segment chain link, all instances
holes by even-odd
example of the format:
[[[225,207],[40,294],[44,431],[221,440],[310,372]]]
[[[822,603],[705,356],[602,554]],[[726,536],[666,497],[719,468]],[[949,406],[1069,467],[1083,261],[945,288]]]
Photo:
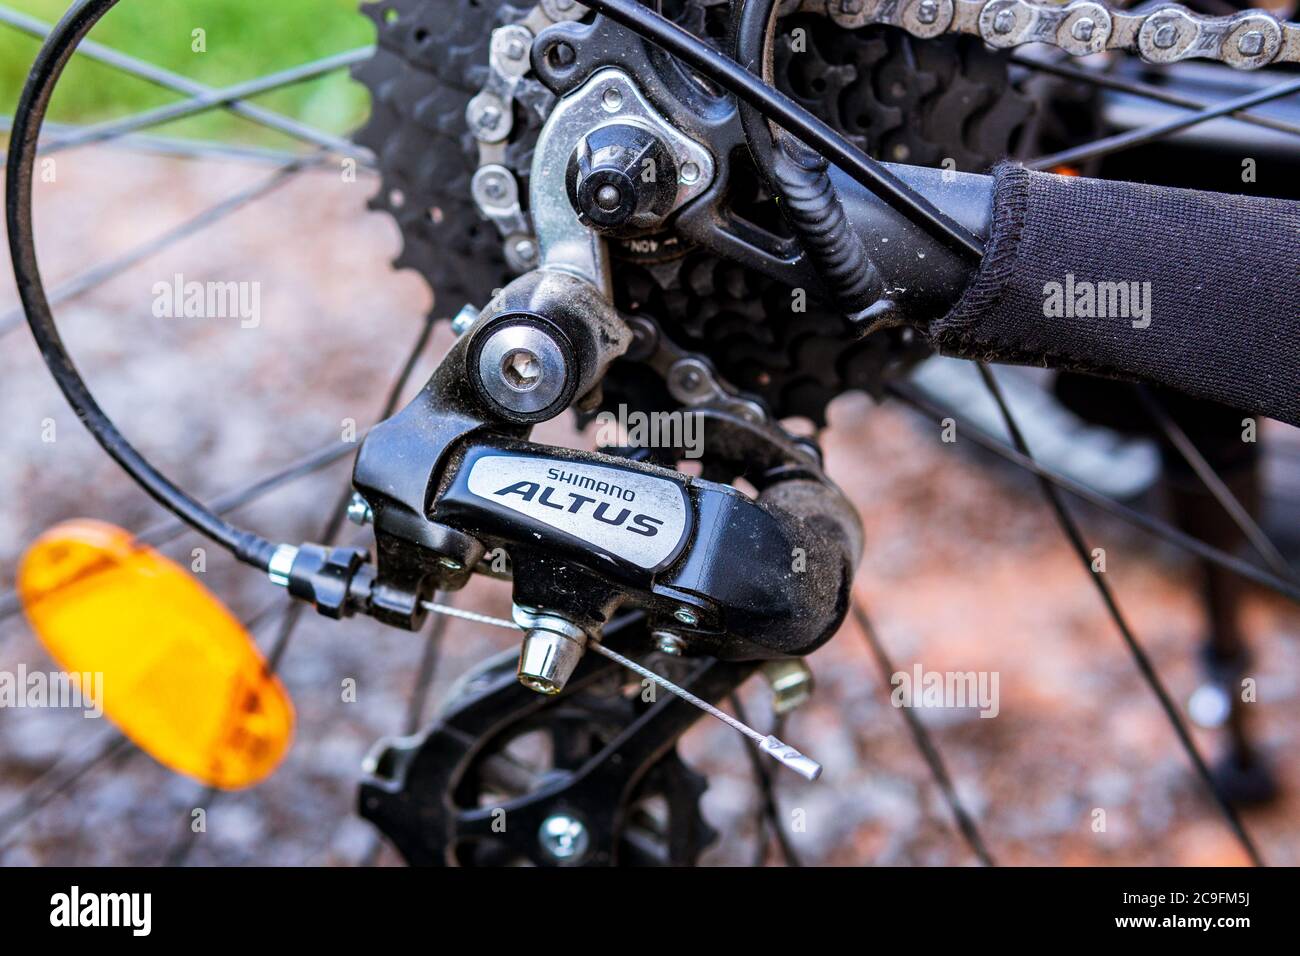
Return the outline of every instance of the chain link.
[[[1047,43],[1077,57],[1110,50],[1134,53],[1147,62],[1161,64],[1194,58],[1217,60],[1237,69],[1256,69],[1272,63],[1300,62],[1300,25],[1285,22],[1262,10],[1246,10],[1230,16],[1202,16],[1178,4],[1163,4],[1141,13],[1114,9],[1096,0],[1076,0],[1062,5],[1019,0],[803,0],[802,11],[825,14],[842,27],[858,28],[868,24],[890,24],[922,39],[945,34],[974,34],[995,48],[1012,48],[1032,43]]]

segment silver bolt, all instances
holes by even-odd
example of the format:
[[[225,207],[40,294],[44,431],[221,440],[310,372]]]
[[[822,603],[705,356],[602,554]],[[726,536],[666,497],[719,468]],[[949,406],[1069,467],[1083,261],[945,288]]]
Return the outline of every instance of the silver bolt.
[[[461,562],[449,557],[441,557],[438,561],[439,565],[448,570],[453,571],[460,571],[464,569],[464,564]]]
[[[920,23],[928,25],[935,23],[937,19],[939,10],[938,3],[934,0],[922,0],[917,9],[917,19]]]
[[[1016,19],[1014,12],[1009,9],[1003,9],[996,14],[993,20],[993,27],[994,31],[1000,34],[1006,34],[1011,32],[1015,25]]]
[[[674,613],[675,619],[684,625],[689,626],[695,626],[698,622],[698,617],[692,610],[686,607],[680,607]]]
[[[1090,18],[1086,17],[1082,17],[1074,23],[1071,29],[1071,35],[1076,39],[1082,42],[1086,43],[1090,41],[1093,35],[1095,27],[1094,21]]]
[[[347,513],[348,520],[359,526],[366,526],[373,522],[373,511],[365,499],[358,493],[354,493],[348,504]]]
[[[522,238],[515,241],[513,248],[514,254],[522,263],[530,263],[536,260],[538,253],[538,248],[536,242],[529,238]]]
[[[556,814],[543,821],[539,830],[539,842],[543,850],[555,860],[574,861],[582,858],[587,852],[590,840],[587,828],[579,819],[563,814]]]
[[[453,332],[458,336],[464,335],[476,322],[480,314],[479,310],[472,305],[466,304],[452,320],[451,327]]]
[[[602,106],[609,112],[616,112],[621,108],[623,101],[623,97],[621,92],[616,88],[612,87],[605,90],[602,96]]]
[[[682,182],[689,185],[694,183],[699,179],[700,173],[700,168],[696,163],[688,161],[681,166],[680,173],[680,178]]]
[[[1178,38],[1178,29],[1172,24],[1165,24],[1156,29],[1153,38],[1154,46],[1159,49],[1168,49],[1174,46]]]
[[[565,355],[558,343],[542,329],[522,322],[518,324],[504,324],[490,333],[479,354],[477,373],[479,383],[490,398],[504,409],[517,414],[536,414],[550,408],[563,396],[570,374]]]
[[[655,632],[654,637],[657,650],[669,656],[681,656],[685,648],[685,642],[678,636],[669,632]]]
[[[1263,51],[1265,39],[1263,33],[1257,30],[1251,30],[1241,35],[1238,41],[1238,49],[1241,54],[1251,57],[1256,56]]]

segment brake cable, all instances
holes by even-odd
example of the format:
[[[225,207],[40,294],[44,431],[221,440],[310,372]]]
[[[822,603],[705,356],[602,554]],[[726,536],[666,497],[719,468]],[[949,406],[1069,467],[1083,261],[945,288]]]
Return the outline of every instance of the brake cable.
[[[53,30],[35,60],[13,119],[8,156],[8,180],[6,190],[6,220],[17,288],[39,350],[52,375],[77,416],[107,453],[158,503],[199,532],[225,548],[240,561],[268,572],[279,547],[257,534],[235,526],[173,484],[134,447],[100,407],[71,358],[58,332],[40,273],[36,255],[32,213],[33,174],[41,130],[55,85],[81,42],[106,13],[118,4],[118,0],[78,0]]]

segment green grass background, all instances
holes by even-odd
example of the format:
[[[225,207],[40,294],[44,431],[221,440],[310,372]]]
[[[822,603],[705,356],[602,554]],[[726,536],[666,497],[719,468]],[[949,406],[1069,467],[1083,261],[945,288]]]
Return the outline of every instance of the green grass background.
[[[225,86],[374,42],[373,23],[359,12],[361,0],[122,0],[89,35],[91,39],[211,86]],[[177,100],[178,95],[78,56],[63,75],[51,106],[50,120],[58,122],[92,122],[118,117]],[[369,100],[363,88],[351,80],[345,70],[326,77],[256,98],[256,102],[312,125],[340,134],[352,130],[365,118]],[[290,146],[288,138],[220,110],[147,131],[161,135],[213,138],[269,146]],[[39,41],[0,23],[0,111],[11,116],[27,73],[39,47]],[[53,24],[67,11],[71,0],[0,0],[0,4]],[[192,51],[194,29],[206,30],[207,53]]]

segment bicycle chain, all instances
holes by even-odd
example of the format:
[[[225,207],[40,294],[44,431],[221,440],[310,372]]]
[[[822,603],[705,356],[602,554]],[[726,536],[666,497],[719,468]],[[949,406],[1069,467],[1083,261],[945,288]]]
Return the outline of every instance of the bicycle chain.
[[[1032,43],[1048,43],[1075,57],[1107,51],[1134,53],[1149,63],[1166,64],[1193,58],[1216,60],[1236,69],[1254,70],[1272,63],[1300,62],[1300,27],[1260,10],[1248,10],[1229,16],[1200,15],[1179,4],[1163,4],[1141,13],[1114,9],[1096,0],[1073,0],[1063,6],[1022,0],[805,0],[800,9],[806,12],[823,12],[841,27],[854,29],[873,23],[897,27],[922,40],[945,34],[975,35],[994,48],[1009,49]]]

